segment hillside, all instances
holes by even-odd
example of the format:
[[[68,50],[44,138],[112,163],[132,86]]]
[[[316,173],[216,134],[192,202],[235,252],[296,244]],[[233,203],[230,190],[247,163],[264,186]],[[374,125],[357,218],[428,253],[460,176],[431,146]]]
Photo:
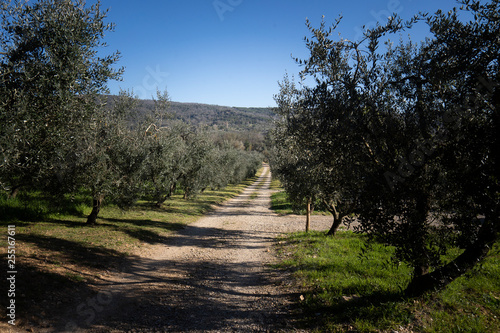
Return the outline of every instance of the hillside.
[[[272,111],[270,108],[251,108],[229,107],[214,105],[187,103],[172,102],[171,106],[171,110],[174,114],[176,118],[185,120],[194,124],[201,124],[211,126],[215,129],[226,130],[237,130],[265,132],[271,127]]]
[[[189,103],[171,102],[170,111],[175,119],[183,120],[194,125],[207,126],[212,129],[233,132],[255,132],[264,133],[271,129],[273,113],[271,108],[257,108],[229,107],[216,105]],[[140,100],[138,107],[140,113],[150,114],[154,108],[154,102],[151,100]]]
[[[192,103],[171,102],[169,112],[174,119],[184,121],[195,126],[204,126],[220,140],[225,140],[233,142],[239,142],[241,146],[249,150],[253,150],[265,153],[268,148],[268,143],[266,139],[266,135],[273,125],[273,112],[271,108],[258,108],[230,107],[215,105]],[[154,112],[154,100],[139,100],[137,108],[138,118],[149,116]],[[113,107],[116,96],[108,95],[107,103],[108,107]]]

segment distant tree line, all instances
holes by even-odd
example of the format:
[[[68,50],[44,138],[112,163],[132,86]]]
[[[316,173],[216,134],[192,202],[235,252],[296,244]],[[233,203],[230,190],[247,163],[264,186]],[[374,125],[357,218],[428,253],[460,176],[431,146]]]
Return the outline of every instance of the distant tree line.
[[[172,102],[170,110],[173,114],[174,119],[185,121],[193,125],[205,126],[209,129],[229,132],[248,133],[264,133],[272,128],[272,124],[271,120],[273,115],[272,108],[267,108],[231,107],[215,105],[194,103],[186,103]],[[139,113],[148,113],[154,108],[154,104],[152,100],[140,100],[138,104]]]
[[[406,290],[406,295],[415,296],[440,288],[469,271],[483,260],[498,239],[500,224],[499,218],[500,184],[500,21],[498,0],[486,2],[464,0],[460,9],[456,8],[446,13],[439,11],[433,15],[419,14],[406,23],[395,15],[386,24],[367,31],[361,40],[333,39],[340,19],[329,29],[323,21],[318,29],[308,24],[312,37],[305,40],[311,57],[297,62],[304,67],[300,75],[312,78],[315,83],[312,87],[298,85],[286,76],[282,83],[280,94],[276,96],[278,118],[273,133],[275,147],[271,161],[272,172],[281,180],[291,200],[303,205],[321,203],[332,213],[334,222],[329,234],[333,235],[341,223],[356,218],[359,223],[358,231],[367,233],[372,239],[396,247],[394,261],[404,262],[413,267],[412,279]],[[420,44],[409,41],[394,45],[386,36],[411,28],[420,21],[426,21],[433,36]],[[461,248],[450,262],[443,259],[451,248]],[[462,21],[461,17],[471,17],[470,21]]]
[[[169,120],[173,119],[184,122],[197,127],[202,127],[214,137],[216,141],[227,140],[237,142],[241,142],[245,150],[257,151],[267,156],[269,147],[269,142],[268,133],[272,127],[272,119],[273,113],[271,108],[252,108],[230,107],[204,104],[171,102],[169,110],[170,116]],[[144,117],[153,112],[155,105],[154,100],[139,100],[136,105],[137,111],[136,117]],[[115,96],[108,96],[108,106],[114,105]]]
[[[160,205],[177,190],[182,190],[186,199],[208,188],[220,188],[255,174],[262,161],[262,156],[227,138],[218,137],[202,128],[174,120],[169,112],[170,101],[167,93],[158,93],[148,114],[139,113],[133,93],[123,91],[109,104],[106,82],[122,77],[123,69],[114,67],[120,56],[118,52],[102,58],[97,51],[106,45],[101,40],[106,32],[114,29],[113,24],[103,24],[107,13],[101,10],[100,2],[88,7],[83,0],[41,0],[28,3],[23,1],[1,2],[0,59],[0,188],[12,198],[21,189],[46,193],[55,198],[67,194],[84,192],[93,198],[92,211],[86,223],[95,224],[104,199],[124,207],[130,206],[141,197]]]

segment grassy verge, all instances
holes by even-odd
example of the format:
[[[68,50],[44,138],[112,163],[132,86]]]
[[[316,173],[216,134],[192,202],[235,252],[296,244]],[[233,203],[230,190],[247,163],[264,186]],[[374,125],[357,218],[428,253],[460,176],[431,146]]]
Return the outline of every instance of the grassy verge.
[[[63,212],[51,212],[43,206],[43,199],[35,200],[26,207],[24,203],[14,202],[8,204],[11,215],[16,210],[20,211],[21,219],[4,220],[1,224],[5,227],[9,224],[15,224],[20,238],[36,237],[50,237],[78,243],[84,246],[91,245],[117,251],[126,255],[131,253],[131,249],[145,245],[161,243],[166,235],[194,221],[209,211],[215,206],[239,194],[248,185],[255,180],[254,178],[242,184],[230,186],[223,190],[213,191],[207,191],[191,200],[183,200],[181,195],[175,195],[160,208],[155,207],[146,202],[140,202],[128,210],[122,210],[114,206],[104,207],[99,215],[97,226],[93,227],[85,225],[86,216],[90,213],[91,209],[88,205],[78,204],[73,213]],[[0,244],[4,250],[6,244],[4,238]]]
[[[293,214],[294,210],[292,204],[289,202],[288,197],[285,191],[282,190],[271,194],[271,209],[275,211],[278,214],[282,215]]]
[[[281,239],[278,246],[282,262],[276,266],[282,269],[291,270],[303,292],[301,305],[305,315],[302,322],[305,327],[315,327],[317,332],[389,332],[393,331],[406,332],[497,332],[500,325],[500,257],[498,244],[480,270],[458,279],[441,292],[416,300],[401,300],[400,293],[409,281],[410,269],[403,265],[397,267],[389,263],[393,249],[377,244],[367,249],[365,236],[355,234],[351,232],[340,232],[335,238],[327,237],[322,233],[298,233]]]
[[[271,209],[275,211],[277,214],[284,215],[294,214],[305,215],[306,213],[306,208],[298,209],[291,204],[286,193],[281,186],[280,181],[274,178],[271,183],[270,189],[275,191],[271,196]],[[313,215],[331,215],[327,210],[317,209],[312,212]]]
[[[48,325],[59,309],[65,306],[75,307],[75,295],[84,299],[85,295],[95,295],[99,282],[104,276],[120,270],[133,262],[134,256],[146,256],[153,246],[164,243],[172,233],[195,221],[219,204],[239,194],[257,179],[258,175],[238,185],[231,185],[220,191],[206,191],[192,200],[183,200],[181,195],[175,195],[159,209],[144,201],[125,211],[113,206],[104,207],[99,214],[97,226],[86,226],[86,217],[91,211],[88,198],[62,198],[58,209],[49,209],[46,199],[35,193],[27,194],[19,199],[11,200],[0,198],[0,225],[4,236],[0,237],[0,256],[7,258],[7,225],[16,225],[16,268],[18,272],[16,284],[16,300],[18,308],[18,323],[22,325],[30,322],[40,326]],[[1,290],[8,290],[6,278],[1,280],[0,285]],[[7,306],[8,297],[0,297],[0,306]],[[0,314],[0,320],[6,322],[5,311]]]
[[[271,209],[275,211],[277,214],[284,215],[298,213],[295,208],[290,202],[287,194],[283,188],[282,189],[281,183],[278,179],[272,178],[270,189],[275,192],[271,194]],[[305,210],[304,213],[305,215]]]

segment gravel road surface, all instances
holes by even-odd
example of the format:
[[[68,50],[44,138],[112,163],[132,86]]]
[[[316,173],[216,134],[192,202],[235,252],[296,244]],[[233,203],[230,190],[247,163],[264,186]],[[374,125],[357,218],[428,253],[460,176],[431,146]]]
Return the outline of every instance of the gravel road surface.
[[[303,230],[305,226],[304,218],[299,216],[278,216],[270,210],[270,172],[267,164],[260,178],[239,196],[229,201],[211,213],[172,236],[168,243],[156,246],[149,252],[124,268],[122,273],[106,278],[92,304],[88,302],[63,324],[66,330],[77,332],[301,332],[294,328],[293,309],[300,295],[294,292],[286,275],[269,267],[276,258],[273,247],[276,237],[289,232]],[[327,230],[332,222],[329,216],[313,216],[312,229]]]

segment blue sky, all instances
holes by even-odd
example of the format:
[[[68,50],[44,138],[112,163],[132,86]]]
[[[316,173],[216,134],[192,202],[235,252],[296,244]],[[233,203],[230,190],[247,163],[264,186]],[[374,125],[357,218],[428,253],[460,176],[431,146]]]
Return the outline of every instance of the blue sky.
[[[306,16],[312,21],[314,26],[318,26],[323,14],[327,23],[333,23],[341,13],[344,17],[338,30],[344,38],[353,39],[360,35],[362,25],[373,26],[377,20],[385,20],[389,13],[396,12],[406,20],[421,11],[434,13],[437,9],[449,10],[458,4],[453,0],[349,0],[345,1],[319,0],[294,1],[290,0],[117,0],[101,0],[102,8],[109,8],[108,21],[116,23],[115,31],[107,34],[104,39],[108,44],[107,52],[120,51],[122,55],[119,65],[126,67],[122,82],[109,82],[111,93],[117,93],[119,88],[132,89],[141,98],[149,98],[156,93],[156,89],[167,90],[173,101],[215,104],[229,106],[266,107],[275,105],[273,97],[278,91],[278,83],[286,73],[297,76],[300,69],[290,55],[305,59],[308,55],[303,38],[310,35],[305,25]],[[428,31],[422,23],[411,33],[414,41],[422,40]]]

